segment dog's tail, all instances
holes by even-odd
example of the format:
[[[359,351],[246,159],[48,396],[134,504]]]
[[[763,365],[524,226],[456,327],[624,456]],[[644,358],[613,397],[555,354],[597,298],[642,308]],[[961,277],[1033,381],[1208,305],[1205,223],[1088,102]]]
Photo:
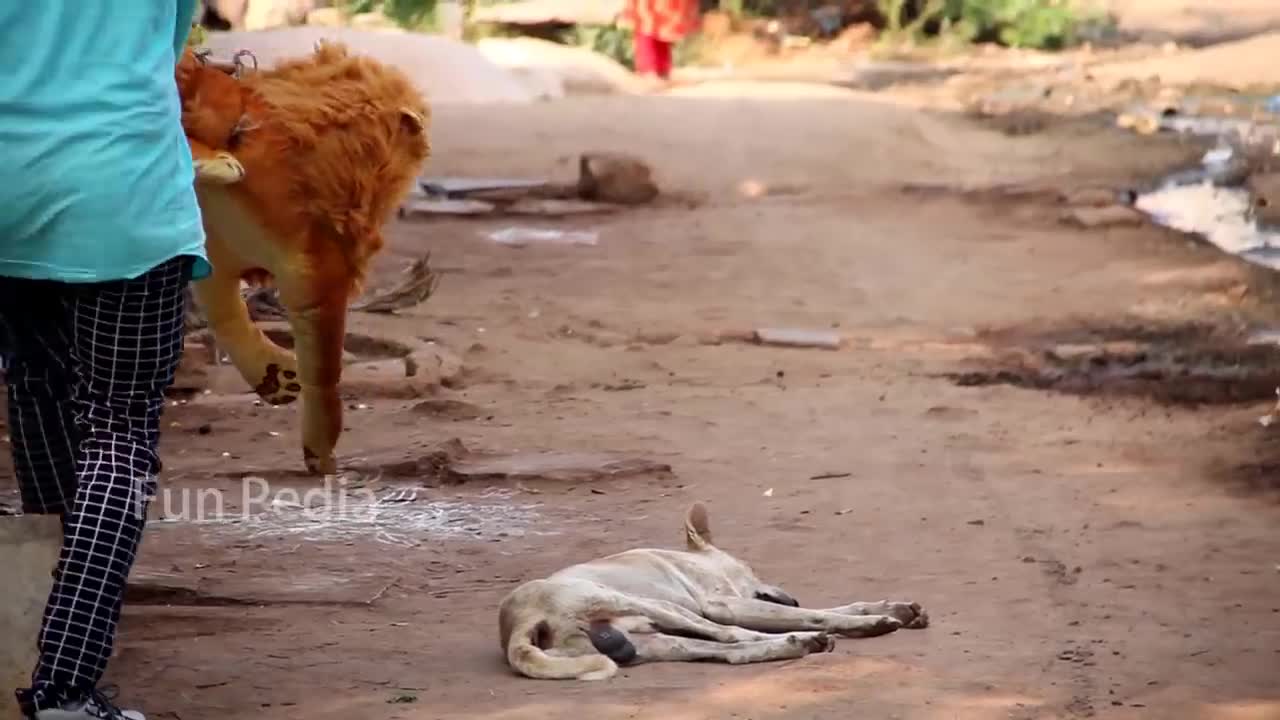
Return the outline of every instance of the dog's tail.
[[[712,547],[712,538],[707,510],[704,504],[700,502],[696,502],[691,506],[686,515],[684,531],[688,548],[692,551],[704,551]]]
[[[550,629],[545,620],[534,620],[516,628],[509,639],[506,652],[509,665],[521,674],[534,679],[561,679],[602,680],[612,677],[617,671],[618,665],[604,654],[592,654],[580,656],[565,656],[548,654],[537,643],[537,638],[548,633]]]

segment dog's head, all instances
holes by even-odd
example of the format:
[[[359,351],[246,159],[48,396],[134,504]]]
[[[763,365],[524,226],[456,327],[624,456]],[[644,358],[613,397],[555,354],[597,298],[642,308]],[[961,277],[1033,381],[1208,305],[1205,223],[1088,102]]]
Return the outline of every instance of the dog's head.
[[[707,508],[699,502],[691,506],[686,515],[684,531],[687,546],[690,551],[715,554],[724,574],[729,577],[740,592],[757,600],[799,608],[799,602],[779,587],[767,584],[760,580],[752,569],[746,562],[715,547],[712,540]]]

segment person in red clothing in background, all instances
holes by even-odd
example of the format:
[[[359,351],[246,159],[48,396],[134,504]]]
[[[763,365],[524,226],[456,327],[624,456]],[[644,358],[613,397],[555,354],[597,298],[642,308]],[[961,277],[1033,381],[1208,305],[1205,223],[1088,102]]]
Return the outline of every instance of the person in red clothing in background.
[[[698,29],[700,21],[699,14],[699,4],[697,0],[627,0],[620,24],[633,30],[635,71],[638,75],[657,84],[664,84],[669,79],[672,68],[672,46]]]

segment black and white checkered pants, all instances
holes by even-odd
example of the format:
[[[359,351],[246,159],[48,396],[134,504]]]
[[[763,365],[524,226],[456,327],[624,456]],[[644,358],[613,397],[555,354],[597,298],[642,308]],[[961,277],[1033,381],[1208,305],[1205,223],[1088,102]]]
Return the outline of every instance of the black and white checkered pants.
[[[0,318],[10,350],[7,371],[9,421],[14,465],[25,513],[61,514],[65,536],[39,640],[39,659],[29,690],[19,691],[20,702],[31,711],[81,699],[99,683],[112,651],[126,583],[142,535],[148,503],[155,493],[160,463],[157,452],[164,391],[171,385],[183,347],[185,287],[190,277],[190,258],[175,258],[134,279],[83,285],[0,277]]]

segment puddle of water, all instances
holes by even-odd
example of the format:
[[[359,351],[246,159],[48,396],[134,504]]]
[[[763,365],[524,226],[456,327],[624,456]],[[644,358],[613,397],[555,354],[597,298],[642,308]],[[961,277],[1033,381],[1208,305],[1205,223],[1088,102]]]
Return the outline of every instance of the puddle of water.
[[[1209,178],[1190,184],[1169,183],[1149,193],[1140,194],[1134,205],[1158,223],[1177,230],[1200,235],[1219,248],[1260,265],[1280,270],[1280,233],[1261,228],[1251,217],[1248,193],[1242,189],[1217,186]]]
[[[350,542],[368,540],[395,546],[414,547],[431,538],[480,539],[497,537],[545,536],[559,534],[555,531],[535,529],[541,504],[512,502],[515,491],[495,490],[480,495],[477,500],[418,500],[421,489],[389,492],[374,501],[346,495],[334,502],[308,507],[301,503],[276,500],[264,511],[257,513],[212,513],[202,517],[166,518],[152,522],[156,528],[193,526],[208,534],[237,539],[289,539],[308,542]]]
[[[1161,129],[1187,135],[1216,138],[1218,144],[1205,154],[1200,168],[1174,173],[1155,189],[1138,195],[1133,205],[1160,224],[1184,232],[1200,235],[1219,248],[1255,264],[1280,270],[1280,232],[1261,227],[1252,216],[1249,192],[1239,187],[1229,186],[1223,180],[1231,175],[1238,148],[1269,148],[1273,154],[1280,154],[1280,126],[1231,118],[1174,115],[1160,119]]]

